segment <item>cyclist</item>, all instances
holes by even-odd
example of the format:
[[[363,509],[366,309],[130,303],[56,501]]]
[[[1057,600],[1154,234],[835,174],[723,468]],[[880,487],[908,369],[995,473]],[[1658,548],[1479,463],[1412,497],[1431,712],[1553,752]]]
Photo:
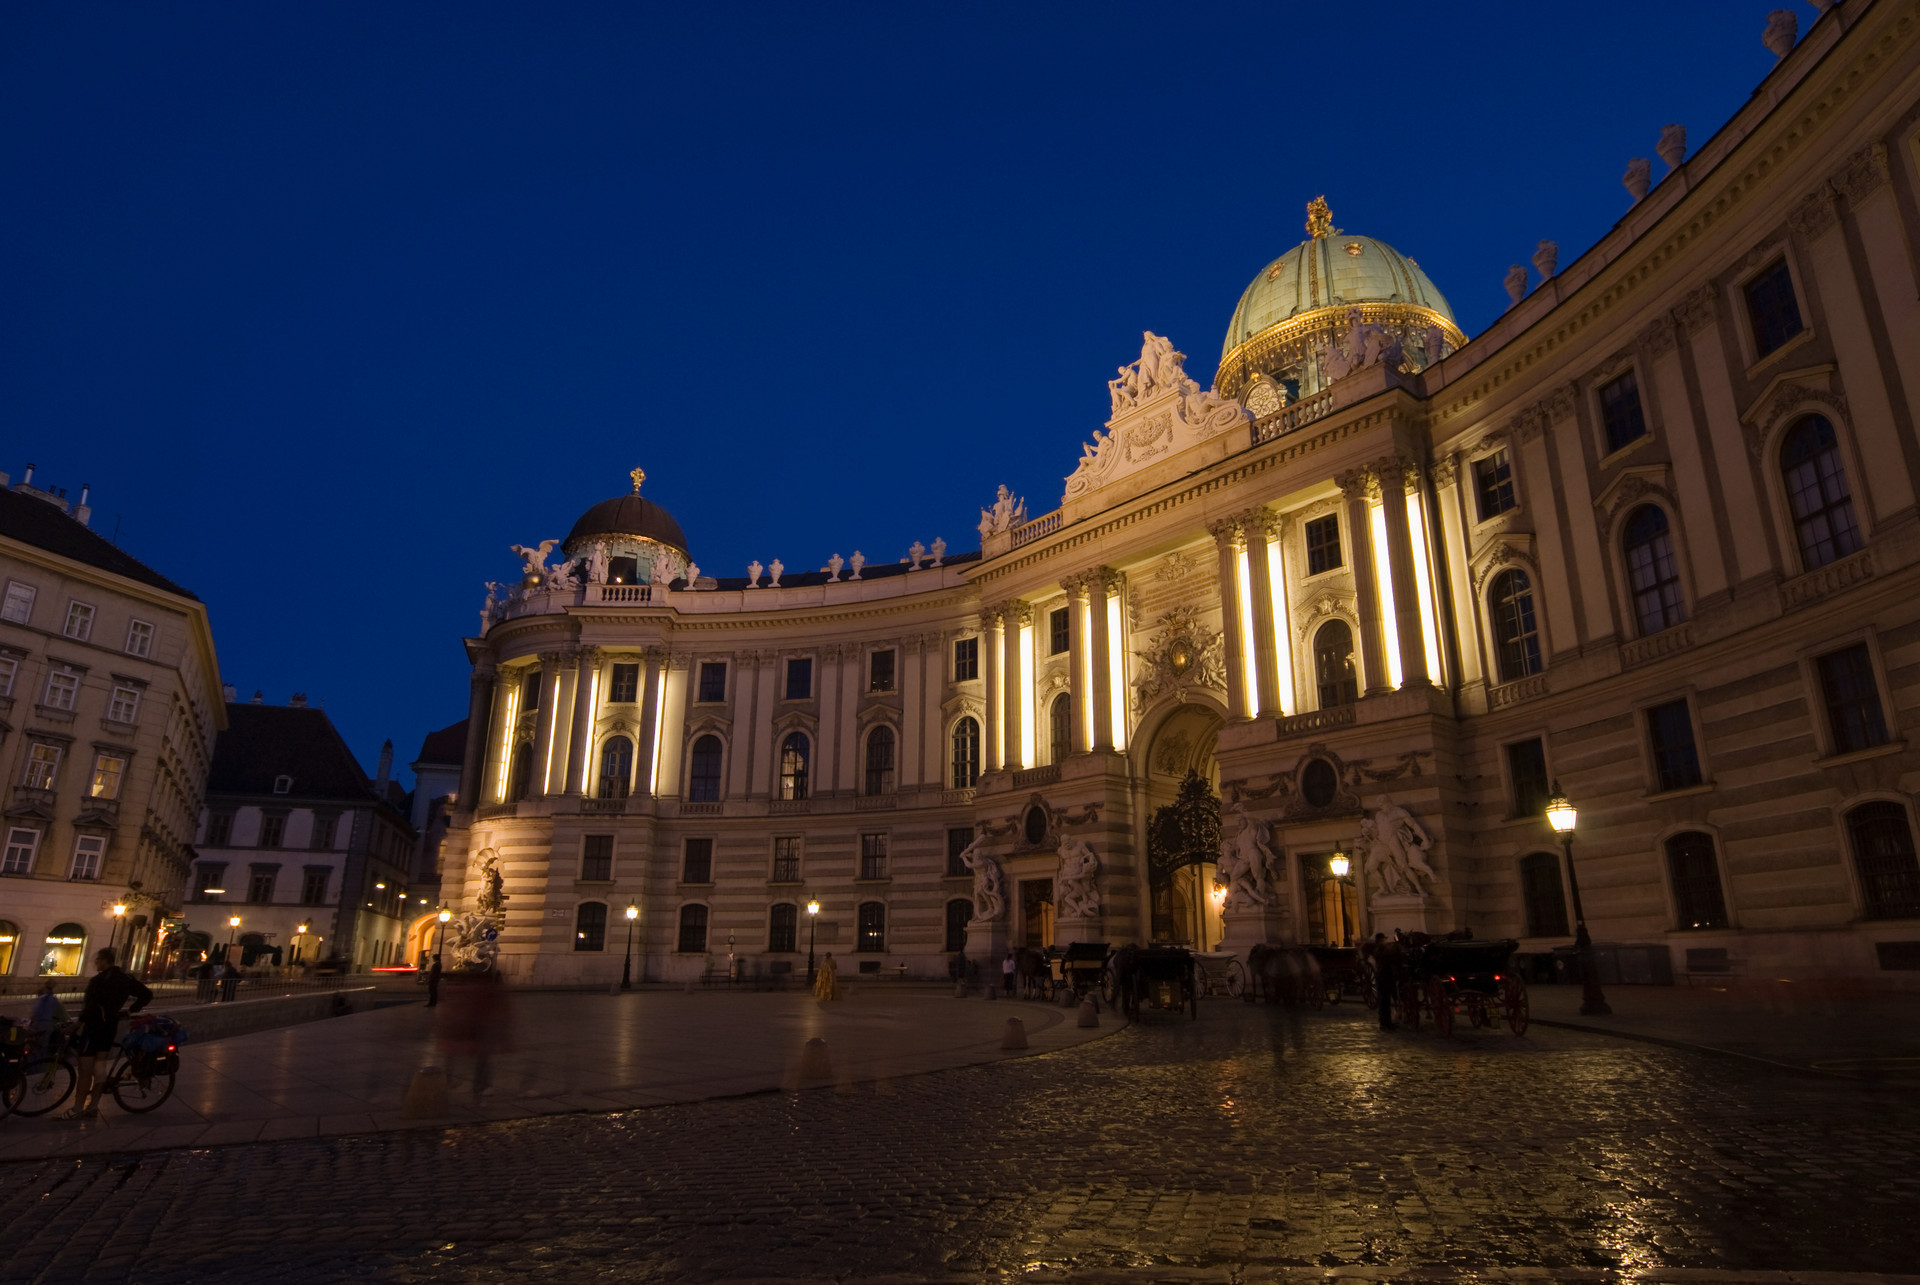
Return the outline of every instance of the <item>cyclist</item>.
[[[153,996],[149,988],[118,967],[114,949],[105,946],[94,954],[96,976],[87,985],[82,1006],[76,1056],[77,1079],[75,1104],[65,1118],[78,1120],[96,1118],[98,1114],[96,1074],[97,1057],[112,1052],[123,1006],[132,999],[128,1014],[137,1013],[151,1002]]]

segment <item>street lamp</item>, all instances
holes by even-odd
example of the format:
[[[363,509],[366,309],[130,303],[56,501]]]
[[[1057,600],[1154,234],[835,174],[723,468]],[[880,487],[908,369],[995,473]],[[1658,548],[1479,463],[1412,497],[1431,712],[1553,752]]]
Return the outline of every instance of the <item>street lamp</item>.
[[[1572,848],[1577,821],[1577,811],[1561,790],[1556,779],[1545,812],[1548,823],[1561,840],[1566,861],[1569,885],[1576,923],[1576,948],[1582,978],[1583,1000],[1579,1011],[1583,1015],[1610,1015],[1612,1011],[1606,1001],[1597,976],[1590,935],[1585,919]]]
[[[300,941],[295,948],[294,957],[291,963],[298,966],[304,947],[304,938],[310,930],[310,922],[303,922],[296,925],[296,936]]]
[[[439,923],[437,944],[434,953],[435,959],[439,960],[443,958],[445,928],[452,918],[452,913],[450,909],[443,907],[438,913],[437,918]]]
[[[237,914],[229,917],[230,934],[229,947],[226,957],[229,961],[237,933],[237,929],[241,922],[241,917]]]
[[[809,945],[807,978],[810,988],[815,980],[815,926],[820,906],[818,898],[810,898],[805,907],[809,918]]]
[[[114,903],[111,909],[114,920],[109,940],[109,947],[115,946],[120,925],[125,915],[128,907],[124,900]]]
[[[1351,869],[1351,859],[1344,850],[1336,848],[1329,858],[1328,867],[1335,880],[1342,921],[1343,939],[1343,946],[1351,948],[1352,942],[1351,921],[1348,911],[1346,892],[1346,882]]]
[[[624,912],[628,925],[628,930],[625,957],[623,963],[623,974],[621,984],[621,990],[626,991],[631,989],[631,966],[633,935],[633,929],[639,913],[638,905],[631,902]]]

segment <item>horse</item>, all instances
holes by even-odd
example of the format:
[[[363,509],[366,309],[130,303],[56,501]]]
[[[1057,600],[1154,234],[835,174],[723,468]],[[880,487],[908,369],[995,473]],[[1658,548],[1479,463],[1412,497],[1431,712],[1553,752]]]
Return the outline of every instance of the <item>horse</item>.
[[[1053,978],[1050,960],[1044,951],[1028,947],[1017,947],[1014,951],[1019,994],[1025,999],[1051,999],[1053,987]]]

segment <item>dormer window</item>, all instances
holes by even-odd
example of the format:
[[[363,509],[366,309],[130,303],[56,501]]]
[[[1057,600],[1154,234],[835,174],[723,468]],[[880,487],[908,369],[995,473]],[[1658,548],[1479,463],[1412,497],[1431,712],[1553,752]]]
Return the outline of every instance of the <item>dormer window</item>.
[[[290,793],[293,785],[293,777],[283,774],[276,777],[273,786],[273,792],[277,795],[285,795]]]

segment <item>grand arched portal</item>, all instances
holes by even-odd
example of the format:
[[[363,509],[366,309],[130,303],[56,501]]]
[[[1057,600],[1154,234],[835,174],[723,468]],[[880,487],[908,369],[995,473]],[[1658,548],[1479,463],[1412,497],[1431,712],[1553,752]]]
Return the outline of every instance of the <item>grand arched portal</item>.
[[[1154,941],[1186,943],[1203,950],[1217,946],[1223,931],[1213,885],[1220,840],[1220,806],[1215,748],[1222,717],[1212,705],[1195,701],[1180,704],[1162,718],[1147,746],[1143,774],[1147,783],[1146,836],[1148,897],[1150,905],[1149,938]]]

